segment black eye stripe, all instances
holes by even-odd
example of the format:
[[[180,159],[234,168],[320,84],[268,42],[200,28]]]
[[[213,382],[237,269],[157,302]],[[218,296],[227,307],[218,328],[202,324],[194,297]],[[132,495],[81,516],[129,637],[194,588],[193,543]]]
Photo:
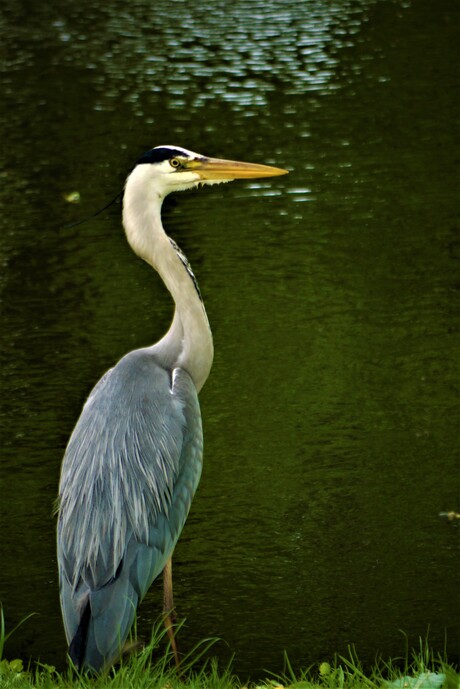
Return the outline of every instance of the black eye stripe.
[[[137,162],[137,164],[149,164],[162,162],[168,160],[177,156],[180,157],[184,157],[184,151],[176,149],[164,147],[157,147],[159,148],[154,148],[148,151],[141,156]]]

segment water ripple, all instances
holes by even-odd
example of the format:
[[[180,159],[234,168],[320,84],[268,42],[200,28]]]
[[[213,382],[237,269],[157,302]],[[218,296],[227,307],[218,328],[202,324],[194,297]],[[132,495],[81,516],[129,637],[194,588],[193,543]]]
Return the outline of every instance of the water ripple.
[[[116,1],[102,8],[90,0],[65,15],[60,11],[50,20],[50,12],[37,8],[36,28],[28,33],[29,42],[41,41],[49,49],[56,48],[51,59],[57,65],[63,62],[81,67],[88,73],[98,94],[94,109],[113,110],[121,99],[132,104],[136,115],[144,114],[140,96],[153,93],[171,97],[167,107],[200,109],[216,98],[228,103],[232,109],[255,113],[268,103],[274,91],[288,94],[323,93],[336,89],[337,50],[350,44],[366,17],[366,9],[373,5],[373,0],[322,2],[311,0],[287,4],[281,0],[270,0],[261,7],[258,0],[242,1],[232,3],[204,1],[198,5],[176,1],[172,12],[170,2],[159,0],[153,12],[145,0],[119,5]],[[24,40],[9,46],[7,61],[11,70],[30,61],[31,54]]]

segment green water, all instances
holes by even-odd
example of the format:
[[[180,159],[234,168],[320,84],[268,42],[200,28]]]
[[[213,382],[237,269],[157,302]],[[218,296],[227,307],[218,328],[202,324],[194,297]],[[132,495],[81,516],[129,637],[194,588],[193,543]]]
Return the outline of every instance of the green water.
[[[103,372],[127,351],[156,341],[168,326],[173,307],[157,276],[131,253],[121,230],[119,205],[76,229],[61,228],[101,207],[120,190],[134,160],[153,144],[174,143],[206,154],[278,165],[291,171],[287,177],[228,185],[175,196],[165,204],[165,226],[188,256],[199,281],[215,338],[215,364],[201,396],[205,435],[205,467],[201,484],[175,557],[176,604],[187,625],[181,636],[183,651],[207,635],[223,639],[216,649],[223,661],[235,652],[234,668],[243,676],[282,670],[284,649],[295,667],[330,658],[353,642],[364,663],[403,652],[403,629],[414,646],[426,633],[435,649],[456,655],[458,636],[458,526],[438,514],[460,509],[458,485],[458,281],[456,87],[458,8],[454,1],[414,0],[303,0],[168,1],[29,3],[6,0],[0,26],[2,56],[0,230],[1,356],[0,595],[10,627],[32,610],[40,613],[9,641],[6,654],[64,665],[66,648],[59,610],[52,510],[64,447],[88,392]],[[154,586],[140,609],[139,630],[145,635],[161,610],[160,586]],[[62,194],[79,191],[81,205],[67,204]]]

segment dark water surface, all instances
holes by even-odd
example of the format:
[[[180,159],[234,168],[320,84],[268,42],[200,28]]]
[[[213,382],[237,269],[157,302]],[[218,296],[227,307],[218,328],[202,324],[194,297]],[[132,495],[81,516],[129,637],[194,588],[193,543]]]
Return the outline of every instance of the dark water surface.
[[[180,637],[184,650],[210,634],[224,640],[215,649],[223,661],[235,652],[234,668],[243,676],[282,670],[285,649],[295,669],[346,651],[352,642],[364,663],[404,651],[403,629],[413,646],[428,632],[432,647],[455,656],[458,640],[458,526],[438,514],[460,508],[458,485],[458,274],[456,96],[458,5],[448,0],[237,0],[96,2],[92,0],[39,3],[6,0],[1,11],[2,56],[0,230],[1,353],[0,594],[9,628],[32,610],[40,613],[9,640],[6,655],[38,658],[63,666],[66,650],[59,609],[52,510],[63,451],[86,395],[103,372],[128,350],[154,342],[167,328],[173,307],[157,276],[130,252],[120,226],[120,207],[114,206],[99,218],[74,229],[59,228],[100,208],[120,189],[134,159],[149,146],[172,142],[211,155],[276,164],[291,169],[289,177],[223,186],[174,197],[165,206],[165,225],[190,258],[200,284],[215,337],[216,363],[201,396],[205,435],[205,466],[202,482],[175,557],[176,602],[188,625]],[[156,585],[140,609],[139,631],[146,635],[160,612],[160,587]],[[67,204],[62,194],[79,191],[81,205]]]

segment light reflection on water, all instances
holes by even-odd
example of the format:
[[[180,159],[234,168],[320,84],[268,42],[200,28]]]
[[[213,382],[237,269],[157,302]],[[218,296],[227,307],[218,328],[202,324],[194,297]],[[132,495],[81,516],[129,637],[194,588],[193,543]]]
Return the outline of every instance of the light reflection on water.
[[[46,30],[48,47],[57,49],[51,62],[58,66],[75,64],[93,74],[91,81],[98,94],[94,108],[112,110],[115,100],[130,103],[136,116],[149,117],[142,104],[144,92],[158,93],[168,101],[168,107],[180,109],[193,102],[192,110],[198,110],[217,98],[232,105],[233,110],[249,116],[263,106],[267,106],[280,88],[288,95],[302,94],[306,91],[320,95],[339,87],[336,80],[337,55],[343,47],[353,45],[353,37],[360,29],[373,2],[286,2],[273,0],[262,7],[258,1],[248,2],[201,4],[199,9],[186,2],[174,3],[173,13],[168,2],[157,2],[155,12],[147,11],[141,3],[101,8],[74,7],[67,18],[58,11],[54,17],[36,7],[37,30],[31,32],[31,40],[43,40],[42,32]],[[14,56],[10,51],[8,69],[30,66],[34,59],[33,51],[22,49]]]

